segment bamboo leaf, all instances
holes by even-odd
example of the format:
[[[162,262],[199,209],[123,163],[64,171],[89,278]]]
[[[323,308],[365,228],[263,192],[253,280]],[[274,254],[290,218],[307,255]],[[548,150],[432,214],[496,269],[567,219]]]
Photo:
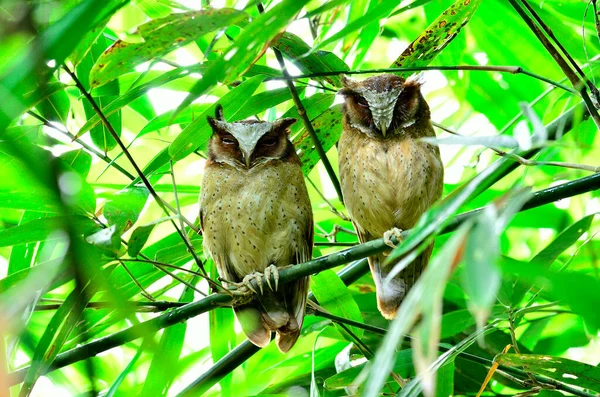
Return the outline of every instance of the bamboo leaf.
[[[310,46],[304,42],[301,38],[292,33],[285,32],[273,43],[273,47],[278,49],[283,53],[300,69],[303,74],[328,72],[337,71],[346,71],[350,69],[341,59],[331,52],[323,51],[311,52]],[[340,76],[326,76],[328,77],[314,78],[318,81],[325,81],[336,87],[341,87],[341,80]]]
[[[495,357],[495,361],[502,365],[513,367],[522,368],[526,371],[546,376],[555,380],[583,388],[600,392],[600,368],[576,361],[560,357],[554,357],[545,355],[523,354],[501,354]]]
[[[213,104],[203,113],[185,128],[181,132],[169,147],[168,152],[171,157],[176,160],[182,159],[200,147],[205,148],[208,142],[211,134],[211,128],[207,121],[207,117],[214,117],[215,111],[217,104]],[[237,120],[236,114],[249,99],[264,79],[264,76],[257,76],[247,80],[233,89],[219,100],[219,104],[223,107],[223,112],[226,120]]]
[[[166,54],[202,36],[225,26],[243,24],[247,19],[247,14],[230,8],[223,8],[188,12],[170,15],[164,18],[155,19],[139,26],[137,32],[143,41],[134,43],[118,40],[103,53],[99,58],[90,72],[90,84],[92,88],[103,85],[130,71],[136,66],[144,62]]]
[[[415,67],[428,65],[458,34],[463,26],[467,23],[479,6],[482,0],[458,0],[446,10],[433,22],[429,26],[422,34],[409,45],[390,67]]]
[[[320,305],[332,314],[340,317],[345,318],[362,323],[364,322],[362,315],[358,306],[354,300],[347,287],[333,271],[327,270],[316,275],[310,278],[310,284],[311,290],[317,299]],[[365,331],[358,327],[348,326],[355,335],[361,339]],[[341,328],[338,328],[348,341],[354,341],[354,339]]]
[[[267,12],[254,19],[235,40],[234,44],[227,49],[222,56],[215,60],[205,72],[202,78],[190,91],[188,95],[179,106],[178,110],[184,109],[209,88],[220,82],[227,83],[241,75],[262,56],[274,38],[292,21],[307,2],[306,0],[283,0]]]

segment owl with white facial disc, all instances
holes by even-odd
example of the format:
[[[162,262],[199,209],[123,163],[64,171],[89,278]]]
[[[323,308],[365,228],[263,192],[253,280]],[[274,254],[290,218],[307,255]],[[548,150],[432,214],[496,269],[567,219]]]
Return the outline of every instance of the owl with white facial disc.
[[[311,206],[298,156],[288,137],[289,127],[297,120],[287,118],[270,122],[251,120],[228,122],[224,120],[222,109],[218,106],[215,118],[207,119],[214,132],[209,142],[208,159],[205,166],[201,189],[200,216],[205,251],[211,255],[223,279],[232,284],[249,288],[255,292],[251,302],[233,308],[243,330],[251,342],[260,347],[269,345],[272,331],[276,333],[276,343],[282,352],[288,351],[296,342],[302,327],[308,288],[308,277],[279,286],[278,268],[305,262],[311,260],[313,241],[313,222]]]
[[[437,146],[421,141],[421,137],[435,137],[431,122],[429,106],[420,92],[422,81],[418,75],[406,79],[390,74],[384,74],[359,81],[353,80],[346,77],[342,79],[344,88],[339,92],[345,99],[343,114],[343,132],[338,145],[341,186],[345,204],[361,242],[383,237],[388,244],[392,246],[391,237],[396,236],[399,240],[401,230],[412,229],[422,214],[442,195],[443,179],[443,166]],[[395,264],[386,264],[386,254],[379,254],[368,258],[377,291],[378,307],[383,316],[390,319],[395,317],[397,309],[429,260],[432,246],[430,246],[395,277],[388,276]]]

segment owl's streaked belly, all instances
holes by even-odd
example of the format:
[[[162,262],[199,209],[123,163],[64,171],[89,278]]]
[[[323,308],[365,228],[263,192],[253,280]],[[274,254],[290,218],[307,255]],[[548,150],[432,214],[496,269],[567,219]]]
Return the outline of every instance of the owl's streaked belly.
[[[443,172],[442,164],[437,148],[425,143],[411,139],[398,138],[385,140],[377,140],[356,132],[344,132],[339,143],[339,156],[341,183],[346,206],[352,219],[362,231],[374,237],[380,237],[386,231],[394,227],[405,229],[412,228],[424,212],[441,196]]]
[[[228,272],[234,272],[240,280],[244,275],[257,271],[261,272],[269,265],[285,266],[291,263],[298,263],[297,256],[299,252],[306,253],[308,249],[305,233],[309,228],[311,210],[307,193],[303,184],[301,169],[297,166],[278,162],[269,167],[259,167],[243,174],[227,166],[216,166],[206,170],[201,199],[201,207],[203,215],[204,247],[222,263],[229,267]]]

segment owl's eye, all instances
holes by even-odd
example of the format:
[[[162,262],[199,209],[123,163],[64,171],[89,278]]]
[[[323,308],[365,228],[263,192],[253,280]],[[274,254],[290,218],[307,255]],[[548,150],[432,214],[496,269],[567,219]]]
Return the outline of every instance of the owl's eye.
[[[226,145],[235,145],[236,143],[235,139],[234,139],[231,137],[224,137],[220,140],[222,140],[222,144],[223,143]]]
[[[261,144],[267,146],[273,146],[277,143],[277,139],[274,137],[266,137],[261,140]]]
[[[358,97],[356,100],[357,104],[362,107],[367,108],[369,107],[369,105],[367,101],[363,98],[362,97]]]

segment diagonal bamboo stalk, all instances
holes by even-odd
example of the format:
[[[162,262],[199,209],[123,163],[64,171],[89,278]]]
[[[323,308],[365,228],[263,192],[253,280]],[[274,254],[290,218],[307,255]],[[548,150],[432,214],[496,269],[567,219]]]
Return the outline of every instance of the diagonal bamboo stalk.
[[[142,323],[134,325],[116,333],[62,353],[58,355],[50,371],[57,369],[94,356],[102,352],[178,323],[184,321],[215,308],[232,304],[232,297],[224,293],[217,293],[195,302],[186,305]],[[307,262],[280,271],[280,282],[285,283],[376,254],[390,249],[382,239],[378,239]],[[521,211],[539,206],[594,190],[600,189],[600,174],[596,174],[537,192],[526,203]],[[453,231],[462,223],[485,209],[484,208],[457,215],[440,233],[444,234]],[[8,383],[12,385],[19,383],[29,367],[10,373]],[[353,269],[353,278],[364,273]],[[404,238],[408,235],[409,231],[403,231]],[[350,277],[342,275],[348,281]],[[365,268],[364,261],[360,261]]]

